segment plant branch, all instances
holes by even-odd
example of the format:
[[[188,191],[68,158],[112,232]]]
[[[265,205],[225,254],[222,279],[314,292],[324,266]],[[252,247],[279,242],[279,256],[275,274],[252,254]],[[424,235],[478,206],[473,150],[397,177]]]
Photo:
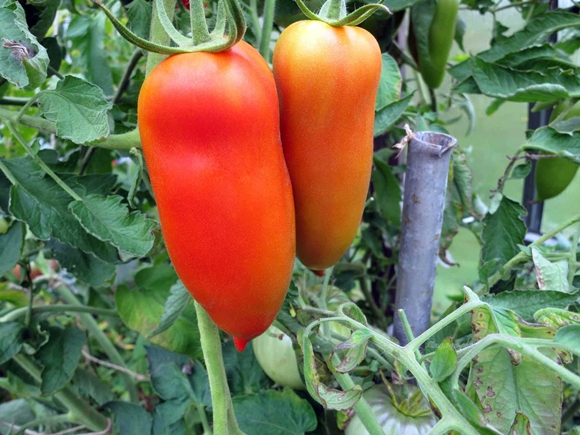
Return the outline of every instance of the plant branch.
[[[221,343],[218,328],[200,304],[195,301],[201,345],[209,380],[212,400],[213,412],[213,429],[215,434],[224,435],[245,435],[239,428],[235,416],[232,402],[225,371],[222,354]]]
[[[65,304],[58,305],[52,305],[32,306],[32,314],[45,313],[76,312],[81,312],[99,315],[113,316],[118,317],[118,314],[116,310],[85,306],[81,306]],[[22,307],[13,310],[1,317],[0,318],[0,323],[13,321],[25,316],[28,309],[27,307]]]
[[[256,42],[258,46],[260,46],[261,36],[262,35],[259,21],[258,12],[257,0],[250,0],[250,15],[252,22],[252,26],[254,34],[256,38]]]
[[[38,418],[28,422],[18,428],[14,435],[20,435],[24,434],[27,429],[42,425],[46,425],[62,423],[70,422],[73,417],[69,413],[65,414],[52,415]]]
[[[580,237],[580,226],[579,224],[572,239],[572,244],[570,252],[569,261],[568,282],[570,289],[573,285],[573,282],[576,270],[577,258],[578,245]]]
[[[82,353],[85,358],[90,361],[106,367],[108,367],[123,373],[125,373],[136,379],[138,381],[150,381],[149,377],[133,371],[124,367],[119,366],[99,359],[91,355],[86,349],[82,349]]]
[[[270,63],[270,41],[272,30],[274,13],[276,5],[276,0],[265,0],[263,15],[263,24],[260,35],[260,40],[259,51],[266,61],[266,62]]]
[[[118,104],[123,94],[129,85],[131,76],[139,61],[144,55],[141,49],[137,48],[133,53],[126,69],[125,70],[115,94],[112,100],[112,104]]]
[[[80,313],[79,316],[82,324],[88,329],[91,334],[98,342],[112,363],[122,367],[127,368],[124,360],[115,347],[106,335],[101,329],[90,313]],[[56,290],[59,294],[68,304],[82,306],[80,302],[73,293],[66,282],[59,278],[57,278],[60,283]],[[122,373],[125,385],[132,402],[138,402],[138,397],[137,390],[131,377],[127,373]]]

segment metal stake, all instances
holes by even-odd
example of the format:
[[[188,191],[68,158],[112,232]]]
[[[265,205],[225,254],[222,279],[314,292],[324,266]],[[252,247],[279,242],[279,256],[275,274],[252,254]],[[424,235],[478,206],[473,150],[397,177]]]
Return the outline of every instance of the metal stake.
[[[408,146],[407,167],[405,174],[401,240],[398,267],[395,313],[399,309],[403,309],[409,321],[414,336],[421,334],[429,327],[436,268],[444,211],[451,150],[456,143],[456,139],[446,134],[435,132],[417,132]],[[395,318],[394,330],[395,337],[404,345],[408,341],[398,314]]]

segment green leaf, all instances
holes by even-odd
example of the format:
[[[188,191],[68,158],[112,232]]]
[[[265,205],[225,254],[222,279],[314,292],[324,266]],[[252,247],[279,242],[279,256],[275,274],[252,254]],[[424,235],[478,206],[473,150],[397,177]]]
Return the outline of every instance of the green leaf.
[[[562,74],[558,71],[547,70],[541,73],[533,71],[521,71],[486,62],[480,58],[472,58],[473,76],[480,90],[484,94],[492,97],[505,99],[509,101],[524,102],[549,101],[563,98],[580,97],[580,78],[573,75]]]
[[[561,157],[565,157],[577,163],[580,163],[580,157],[577,156],[580,154],[580,132],[566,133],[561,133],[551,127],[542,127],[535,130],[532,135],[522,147],[523,150],[531,150],[542,151],[548,153],[555,154]]]
[[[105,383],[98,377],[81,367],[77,367],[73,379],[75,387],[83,394],[92,398],[100,406],[101,406],[110,401],[114,400],[114,395],[109,385]]]
[[[513,365],[510,355],[503,347],[492,347],[480,353],[474,361],[470,373],[469,383],[475,387],[476,393],[482,405],[484,414],[487,420],[502,433],[508,433],[518,411],[528,416],[533,434],[540,435],[559,434],[562,393],[562,380],[550,370],[524,357],[518,365]]]
[[[75,248],[68,244],[61,243],[56,240],[52,239],[46,245],[51,252],[53,257],[57,259],[60,265],[80,280],[94,287],[102,287],[111,285],[115,274],[115,266],[103,261],[91,254],[87,253]]]
[[[397,101],[399,95],[402,79],[397,62],[387,53],[382,53],[382,68],[375,106],[375,110],[379,111],[385,107]]]
[[[53,237],[64,243],[68,243],[86,252],[92,253],[104,261],[112,263],[120,262],[117,251],[113,246],[102,242],[86,232],[74,216],[69,212],[68,207],[73,199],[29,157],[5,160],[4,164],[8,167],[17,182],[11,189],[10,211],[17,219],[28,223],[30,231],[38,238],[42,240],[47,240]]]
[[[450,337],[446,337],[436,350],[429,368],[433,379],[437,382],[441,382],[450,376],[455,370],[457,359],[457,355]]]
[[[568,262],[565,260],[555,262],[551,262],[544,257],[539,249],[532,247],[532,255],[536,273],[536,277],[539,289],[542,290],[551,290],[568,293],[574,289],[570,289],[568,282]]]
[[[0,276],[14,267],[18,261],[20,257],[24,243],[25,231],[25,226],[19,222],[13,222],[8,231],[4,234],[0,235]]]
[[[106,22],[106,18],[104,14],[97,14],[93,16],[86,15],[74,14],[69,26],[66,30],[66,38],[71,40],[77,51],[79,57],[73,59],[73,64],[81,68],[84,73],[87,80],[95,84],[102,89],[104,94],[108,96],[113,95],[113,81],[112,76],[104,46],[104,42],[108,37],[105,30]]]
[[[186,306],[192,302],[193,300],[190,294],[181,281],[179,281],[171,287],[170,294],[165,303],[163,314],[159,324],[156,329],[152,332],[148,338],[150,338],[163,332],[173,325],[176,320],[182,313]]]
[[[48,342],[41,347],[37,354],[38,359],[44,367],[44,369],[41,374],[42,377],[41,388],[42,393],[49,395],[54,393],[66,385],[73,377],[76,368],[80,360],[82,347],[86,344],[86,337],[83,332],[76,328],[68,328],[64,329],[53,327],[50,330],[50,336]]]
[[[4,48],[0,50],[0,75],[19,88],[26,90],[32,90],[41,85],[46,78],[49,59],[46,50],[29,31],[23,8],[18,1],[5,1],[0,9],[0,40],[6,39],[15,43],[18,48],[10,49]]]
[[[6,323],[0,323],[0,364],[4,363],[10,359],[20,351],[23,343],[23,326],[17,322],[8,322]]]
[[[574,349],[580,349],[580,325],[576,324],[575,325],[571,325],[560,328],[556,334],[555,339],[556,342],[568,345],[569,346]]]
[[[79,200],[73,201],[69,207],[74,215],[85,229],[100,240],[110,243],[129,255],[140,257],[144,256],[152,249],[155,238],[152,230],[157,227],[156,222],[148,218],[143,214],[137,211],[129,213],[127,206],[121,203],[123,197],[117,196],[111,196],[105,197],[100,195],[90,194]]]
[[[494,295],[485,295],[481,299],[493,307],[510,309],[515,312],[523,319],[527,321],[531,321],[535,319],[534,314],[539,310],[547,306],[559,308],[566,308],[576,300],[578,296],[574,294],[570,294],[556,291],[518,290],[514,291],[509,291]]]
[[[406,109],[412,98],[413,94],[406,97],[388,105],[376,113],[374,124],[374,137],[382,135],[397,121]]]
[[[149,37],[152,8],[152,3],[144,0],[134,0],[126,6],[128,22],[128,26],[134,33],[143,38],[147,38]]]
[[[520,70],[532,69],[539,71],[552,67],[560,67],[568,69],[574,69],[578,67],[572,62],[562,52],[557,50],[550,44],[547,43],[540,46],[536,46],[530,47],[524,50],[508,54],[496,62],[502,65]]]
[[[39,40],[43,40],[43,39],[50,28],[54,23],[56,13],[60,4],[60,0],[44,0],[41,2],[33,2],[27,3],[27,9],[26,13],[27,17],[30,15],[36,20],[35,24],[30,29],[31,33]]]
[[[8,401],[4,403],[0,404],[0,421],[9,423],[20,426],[36,419],[36,415],[27,400],[21,398],[16,400]],[[8,434],[8,428],[2,425],[1,427],[4,434]]]
[[[529,159],[526,163],[516,166],[511,173],[510,178],[511,179],[522,179],[526,178],[531,171],[532,167],[532,163]]]
[[[170,270],[174,279],[166,281],[157,287],[149,286],[144,278],[136,279],[137,289],[130,289],[124,285],[118,286],[115,295],[115,300],[119,314],[127,327],[138,332],[146,338],[158,325],[163,314],[163,307],[170,294],[170,287],[178,280],[171,266],[159,266],[146,269],[151,269],[150,275],[157,273],[161,276],[169,276],[164,270]],[[169,329],[152,338],[151,342],[176,352],[188,355],[193,358],[198,359],[202,358],[196,314],[193,304],[189,304],[181,315]],[[145,281],[145,288],[139,281]]]
[[[286,388],[282,391],[276,391],[270,390],[233,399],[234,411],[241,430],[248,435],[302,435],[317,428],[317,420],[313,408],[305,399],[301,399],[292,389]]]
[[[153,417],[141,406],[125,402],[116,401],[110,402],[105,405],[113,414],[114,417],[115,427],[119,432],[120,435],[141,435],[150,434],[152,429]]]
[[[374,158],[375,169],[372,173],[371,177],[374,189],[374,196],[377,202],[382,215],[388,222],[398,228],[401,226],[401,189],[399,181],[392,171],[390,165],[376,156]]]
[[[0,285],[0,301],[9,302],[17,307],[21,307],[27,305],[29,301],[28,295],[23,291],[19,289],[12,289],[9,284],[9,282],[2,282]]]
[[[233,396],[237,396],[256,392],[269,385],[270,381],[260,366],[256,358],[254,357],[253,346],[247,346],[243,352],[238,352],[235,348],[231,340],[222,346],[223,358],[229,385]]]
[[[105,100],[102,90],[98,86],[73,76],[67,76],[62,80],[58,82],[54,90],[43,91],[39,96],[40,113],[47,119],[55,123],[58,136],[78,144],[82,144],[105,138],[109,135],[109,127],[107,117],[107,111],[113,106]]]
[[[456,22],[455,32],[454,39],[457,43],[461,50],[465,52],[463,41],[466,30],[466,24],[464,20],[459,16],[458,15]]]
[[[484,244],[481,251],[481,258],[483,263],[496,259],[498,259],[502,265],[519,253],[519,249],[518,245],[522,244],[526,232],[526,228],[522,218],[526,214],[526,210],[518,203],[505,197],[503,197],[498,208],[495,213],[487,215],[483,220],[484,226],[482,237]]]
[[[365,357],[369,339],[373,336],[367,328],[354,331],[347,340],[337,345],[328,357],[328,366],[340,373],[347,373],[355,369],[363,361]],[[345,349],[347,350],[345,355],[337,366],[332,362],[332,358],[340,349]]]

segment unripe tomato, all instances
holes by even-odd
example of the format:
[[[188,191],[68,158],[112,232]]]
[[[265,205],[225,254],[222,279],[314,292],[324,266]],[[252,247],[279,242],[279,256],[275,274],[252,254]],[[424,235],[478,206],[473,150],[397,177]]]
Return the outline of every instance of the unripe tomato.
[[[353,241],[360,223],[370,180],[373,150],[374,107],[381,69],[381,53],[377,42],[369,32],[357,27],[333,27],[320,21],[300,21],[291,25],[282,32],[274,50],[273,67],[280,100],[282,144],[293,187],[296,211],[297,255],[305,266],[314,270],[323,270],[337,263]]]
[[[305,386],[301,379],[295,352],[293,348],[291,338],[274,326],[270,326],[266,332],[252,341],[254,354],[260,366],[264,371],[273,381],[282,386],[287,386],[291,388],[303,390]]]
[[[0,235],[5,234],[8,230],[10,226],[5,218],[0,218]]]
[[[267,64],[257,51],[245,42],[240,42],[230,49],[219,53],[191,53],[171,56],[155,67],[145,80],[140,93],[138,105],[138,120],[143,149],[159,211],[162,233],[173,265],[184,285],[220,328],[236,337],[236,346],[242,349],[247,341],[261,334],[270,326],[281,306],[290,281],[295,256],[295,223],[291,184],[284,161],[280,140],[278,103],[274,80]]]

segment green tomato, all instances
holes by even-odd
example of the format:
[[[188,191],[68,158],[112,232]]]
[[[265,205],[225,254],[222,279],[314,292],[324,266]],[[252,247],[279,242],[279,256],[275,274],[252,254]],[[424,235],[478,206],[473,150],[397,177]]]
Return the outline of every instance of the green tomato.
[[[365,392],[364,396],[383,431],[387,435],[420,435],[429,433],[436,423],[427,403],[424,399],[414,406],[408,406],[414,401],[410,400],[399,401],[398,406],[394,403],[392,398],[388,391],[384,385],[376,385]],[[370,435],[359,418],[356,413],[346,428],[345,435]],[[409,391],[409,395],[421,394],[417,387],[407,385],[406,387]],[[403,387],[393,386],[393,388],[396,392]]]
[[[306,389],[300,375],[296,355],[292,345],[292,339],[277,328],[272,325],[265,333],[252,340],[252,344],[255,356],[259,364],[264,371],[273,381],[282,386],[287,386],[291,388],[301,390]]]
[[[565,158],[545,158],[539,160],[536,166],[534,179],[537,193],[535,201],[544,201],[557,196],[563,192],[570,184],[574,178],[578,169],[579,165]]]
[[[8,230],[10,225],[9,225],[7,220],[4,218],[0,218],[0,235],[3,234],[5,234]]]

